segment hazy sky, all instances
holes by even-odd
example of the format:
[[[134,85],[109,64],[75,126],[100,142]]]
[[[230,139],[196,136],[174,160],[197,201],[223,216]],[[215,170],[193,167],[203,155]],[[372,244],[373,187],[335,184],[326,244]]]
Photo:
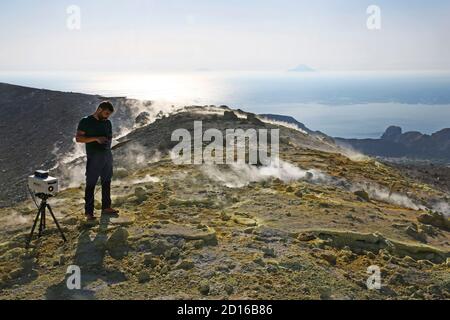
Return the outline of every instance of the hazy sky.
[[[90,71],[189,70],[205,69],[220,70],[285,70],[302,63],[321,70],[450,70],[450,0],[316,0],[312,1],[290,0],[152,0],[40,0],[0,1],[0,71],[13,70],[63,71],[68,70]],[[381,30],[368,30],[366,26],[367,15],[366,10],[371,3],[381,7]],[[66,11],[69,5],[77,5],[81,10],[81,29],[74,31],[67,28],[68,15]]]

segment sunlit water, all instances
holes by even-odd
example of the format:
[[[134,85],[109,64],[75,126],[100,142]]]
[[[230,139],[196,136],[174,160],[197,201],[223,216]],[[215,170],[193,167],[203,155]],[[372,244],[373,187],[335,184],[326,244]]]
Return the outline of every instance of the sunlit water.
[[[450,73],[337,73],[253,72],[203,72],[181,73],[134,73],[36,73],[2,72],[0,76],[0,81],[19,85],[56,90],[97,94],[108,96],[126,96],[131,98],[153,100],[163,104],[180,106],[187,105],[224,105],[258,113],[272,113],[290,115],[314,130],[319,130],[333,136],[364,138],[379,137],[388,125],[398,125],[407,130],[416,130],[425,133],[430,133],[450,126]]]

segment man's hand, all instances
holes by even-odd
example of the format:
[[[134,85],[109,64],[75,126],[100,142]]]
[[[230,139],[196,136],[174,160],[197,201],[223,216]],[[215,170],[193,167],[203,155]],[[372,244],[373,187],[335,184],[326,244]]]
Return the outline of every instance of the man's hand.
[[[106,137],[87,137],[85,136],[85,132],[81,131],[77,131],[76,140],[79,143],[89,143],[96,142],[100,144],[105,144],[110,140]]]
[[[96,137],[96,139],[97,143],[101,144],[105,144],[110,140],[106,137]]]

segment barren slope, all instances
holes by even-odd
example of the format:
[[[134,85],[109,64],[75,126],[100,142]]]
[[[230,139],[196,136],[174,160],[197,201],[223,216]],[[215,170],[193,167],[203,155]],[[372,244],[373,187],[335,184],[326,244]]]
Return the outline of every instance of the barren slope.
[[[195,112],[187,112],[162,119],[125,137],[134,141],[115,153],[116,173],[113,189],[115,205],[122,209],[120,218],[101,217],[99,224],[89,225],[84,222],[82,214],[83,188],[67,189],[50,202],[61,219],[69,241],[63,244],[51,223],[46,235],[28,251],[24,249],[24,241],[34,215],[33,205],[29,201],[0,211],[0,269],[2,298],[143,299],[241,298],[274,299],[411,299],[415,298],[450,299],[449,229],[425,209],[440,201],[448,201],[449,194],[399,173],[396,169],[367,158],[347,158],[332,142],[281,126],[281,157],[286,167],[266,175],[264,168],[251,166],[175,166],[166,152],[172,147],[169,134],[176,128],[192,129],[193,120],[203,120],[204,128],[277,127],[251,120],[227,120],[220,114],[214,115]],[[71,291],[66,288],[65,275],[67,267],[73,263],[81,267],[83,291]],[[382,272],[382,291],[367,290],[367,266],[378,265]]]

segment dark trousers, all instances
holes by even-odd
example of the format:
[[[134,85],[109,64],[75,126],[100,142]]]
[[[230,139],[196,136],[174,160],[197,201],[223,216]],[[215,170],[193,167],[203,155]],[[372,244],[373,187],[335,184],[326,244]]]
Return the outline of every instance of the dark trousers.
[[[94,212],[94,196],[95,188],[99,178],[101,178],[102,194],[102,209],[106,209],[111,207],[111,197],[110,193],[111,189],[111,181],[113,174],[113,159],[111,151],[104,152],[88,154],[87,158],[86,173],[85,205],[85,212],[90,214]]]

